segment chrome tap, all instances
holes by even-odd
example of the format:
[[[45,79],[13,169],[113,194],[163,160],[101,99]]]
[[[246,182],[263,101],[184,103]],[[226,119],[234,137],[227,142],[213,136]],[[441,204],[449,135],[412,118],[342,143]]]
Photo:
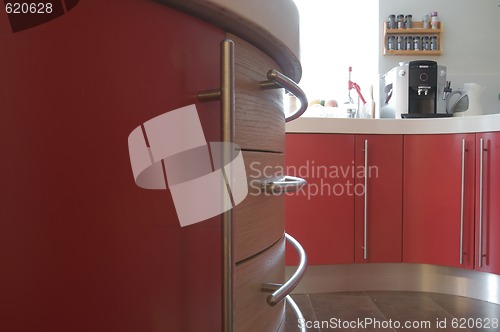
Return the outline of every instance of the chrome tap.
[[[446,86],[445,86],[442,99],[445,100],[446,100],[447,95],[451,92],[452,92],[451,85],[451,81],[446,81]]]

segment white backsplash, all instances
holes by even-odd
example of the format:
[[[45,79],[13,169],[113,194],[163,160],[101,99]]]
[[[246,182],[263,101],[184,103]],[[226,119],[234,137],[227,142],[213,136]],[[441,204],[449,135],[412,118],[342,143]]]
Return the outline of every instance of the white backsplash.
[[[476,74],[472,73],[464,74],[449,73],[449,71],[446,78],[452,82],[451,88],[455,89],[462,88],[464,83],[476,83],[485,86],[486,88],[484,92],[481,96],[481,105],[483,108],[485,114],[491,114],[500,113],[500,101],[498,97],[500,93],[500,74]]]

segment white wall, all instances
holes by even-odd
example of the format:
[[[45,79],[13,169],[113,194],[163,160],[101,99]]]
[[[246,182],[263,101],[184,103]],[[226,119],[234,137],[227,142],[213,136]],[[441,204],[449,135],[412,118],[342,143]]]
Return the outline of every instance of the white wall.
[[[303,75],[300,84],[310,99],[336,99],[340,104],[348,100],[348,67],[353,66],[352,80],[360,85],[363,92],[367,98],[369,85],[376,84],[378,79],[378,59],[377,54],[378,32],[374,27],[378,26],[378,2],[373,0],[353,0],[349,1],[325,0],[294,0],[300,12],[301,54],[301,60],[303,67]],[[353,89],[351,97],[358,99]]]
[[[437,11],[441,20],[444,24],[444,30],[442,39],[443,54],[439,56],[420,57],[402,56],[383,56],[383,51],[379,48],[379,74],[382,75],[400,62],[424,59],[432,60],[447,67],[447,79],[452,81],[452,88],[462,87],[463,83],[473,82],[485,85],[487,88],[482,97],[482,105],[486,113],[500,113],[500,103],[499,99],[500,89],[500,13],[499,0],[379,0],[379,42],[379,47],[383,48],[383,37],[382,22],[387,20],[389,14],[413,14],[413,21],[420,21],[424,14]]]

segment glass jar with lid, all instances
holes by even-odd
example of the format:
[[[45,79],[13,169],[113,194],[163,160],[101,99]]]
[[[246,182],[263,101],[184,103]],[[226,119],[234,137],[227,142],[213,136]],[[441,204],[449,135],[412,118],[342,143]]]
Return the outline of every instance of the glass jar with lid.
[[[405,16],[405,28],[410,29],[413,27],[412,16],[412,14],[411,16],[410,14]]]
[[[395,50],[396,48],[396,37],[394,35],[390,35],[389,37],[388,35],[387,48],[389,50]]]
[[[397,28],[400,29],[404,29],[405,27],[405,16],[403,14],[399,14],[397,17]]]
[[[439,50],[438,37],[434,35],[430,37],[430,50]]]

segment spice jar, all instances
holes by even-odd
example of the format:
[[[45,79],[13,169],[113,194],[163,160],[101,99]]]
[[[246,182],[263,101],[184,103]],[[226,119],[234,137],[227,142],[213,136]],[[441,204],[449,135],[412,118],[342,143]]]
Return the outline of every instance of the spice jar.
[[[414,44],[413,37],[411,36],[406,36],[405,39],[406,46],[406,50],[413,50]]]
[[[430,50],[429,36],[423,36],[422,39],[422,50]]]
[[[405,45],[406,47],[405,43],[404,36],[399,35],[398,37],[397,35],[397,50],[405,50]]]
[[[396,40],[395,36],[392,35],[388,37],[388,50],[395,50],[396,48]]]
[[[396,16],[394,14],[390,14],[392,15],[389,15],[388,20],[388,29],[395,29],[396,27]]]
[[[406,15],[405,18],[405,26],[407,29],[412,28],[412,15]]]
[[[438,29],[439,21],[438,17],[438,13],[436,12],[432,12],[431,15],[431,29]]]
[[[421,50],[422,49],[421,38],[420,36],[415,36],[413,40],[413,49],[417,51]]]
[[[430,49],[433,50],[437,50],[439,49],[438,42],[438,37],[436,36],[431,36],[430,41],[431,39],[430,44]]]
[[[423,15],[422,22],[422,28],[425,29],[429,29],[430,27],[430,16],[428,14],[424,14],[426,15]]]
[[[397,28],[400,29],[404,29],[405,27],[404,15],[403,14],[399,14],[397,17]]]

